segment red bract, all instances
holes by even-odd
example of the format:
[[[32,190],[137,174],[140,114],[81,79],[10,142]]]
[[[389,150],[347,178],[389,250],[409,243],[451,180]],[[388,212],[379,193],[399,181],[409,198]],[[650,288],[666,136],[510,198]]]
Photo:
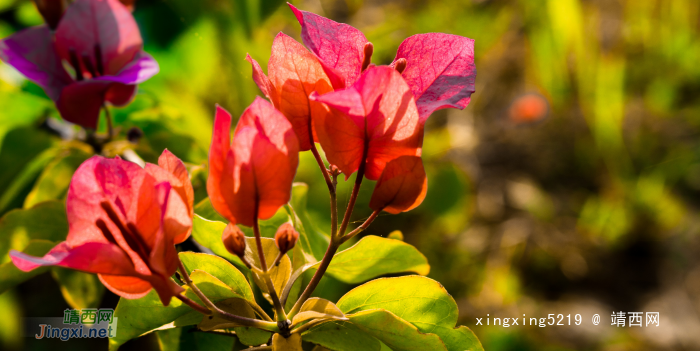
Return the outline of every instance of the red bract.
[[[231,116],[226,110],[217,106],[209,158],[209,173],[207,188],[210,199],[215,209],[232,223],[253,226],[256,219],[267,219],[273,216],[279,208],[288,202],[291,196],[291,188],[298,164],[299,143],[290,122],[266,100],[259,97],[245,110],[237,125],[232,142],[230,136]]]
[[[475,90],[476,68],[474,62],[474,40],[460,36],[441,33],[430,33],[411,36],[401,43],[392,66],[400,59],[406,59],[406,67],[402,74],[414,94],[422,123],[436,110],[450,107],[462,109],[469,104],[471,95]]]
[[[417,35],[407,38],[400,46],[392,66],[404,66],[400,70],[414,94],[422,122],[426,120],[433,111],[443,108],[452,107],[461,109],[467,106],[474,91],[474,82],[476,75],[476,69],[474,63],[474,40],[464,37],[440,33],[430,33]],[[336,90],[350,86],[357,80],[364,67],[368,66],[372,50],[367,47],[368,41],[360,31],[346,24],[341,24],[309,12],[299,10],[290,5],[302,27],[302,38],[305,45],[317,55]]]
[[[305,49],[301,44],[283,33],[279,33],[274,39],[271,56],[268,62],[268,69],[269,79],[264,74],[258,63],[248,55],[246,59],[253,65],[253,77],[256,83],[277,109],[284,114],[291,123],[299,140],[301,152],[311,149],[313,142],[317,140],[313,131],[312,119],[324,118],[330,111],[322,104],[317,102],[309,101],[308,96],[315,91],[322,94],[332,91],[331,83],[316,57]]]
[[[422,143],[423,129],[420,123],[414,98],[406,83],[397,71],[387,66],[378,66],[367,69],[352,87],[322,95],[312,95],[311,99],[328,104],[335,114],[329,118],[314,120],[318,136],[329,162],[337,167],[348,177],[362,167],[367,179],[376,180],[380,177],[386,163],[400,156],[407,155],[420,156]]]
[[[289,5],[302,27],[302,39],[305,45],[318,56],[325,71],[329,77],[335,90],[351,86],[358,78],[362,71],[362,64],[364,60],[364,47],[368,42],[362,32],[349,25],[336,22],[318,15],[305,11],[299,10],[289,3]]]
[[[136,91],[136,85],[146,80],[159,71],[156,61],[142,50],[142,41],[137,25],[128,9],[117,0],[76,0],[65,12],[57,28],[54,36],[46,26],[33,27],[18,33],[0,42],[0,59],[13,66],[44,89],[48,96],[56,102],[57,107],[64,119],[88,128],[96,128],[101,108],[106,101],[121,107],[131,101]],[[71,76],[63,67],[62,60],[71,65]]]
[[[420,205],[426,196],[427,190],[427,177],[420,157],[414,156],[402,156],[389,162],[386,166],[376,185],[370,201],[370,208],[376,211],[383,210],[392,214],[408,211]]]
[[[10,252],[13,263],[22,271],[29,271],[41,266],[60,266],[97,274],[105,286],[117,295],[130,299],[141,298],[154,287],[164,305],[168,305],[172,296],[184,290],[169,278],[177,268],[177,253],[174,245],[186,240],[191,230],[193,191],[185,167],[179,159],[166,150],[159,160],[159,166],[149,165],[144,169],[133,163],[119,159],[108,159],[97,155],[82,164],[73,176],[66,201],[69,231],[66,241],[59,244],[42,258],[33,257],[17,251]]]

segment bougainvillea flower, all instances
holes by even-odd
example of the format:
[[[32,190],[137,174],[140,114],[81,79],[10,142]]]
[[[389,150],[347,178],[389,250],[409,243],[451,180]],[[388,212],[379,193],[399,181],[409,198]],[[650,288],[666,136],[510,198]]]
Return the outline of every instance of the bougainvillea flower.
[[[184,291],[170,278],[177,268],[177,253],[174,245],[184,241],[191,232],[193,192],[183,163],[166,150],[159,160],[159,166],[149,165],[144,169],[135,164],[118,158],[110,159],[99,156],[94,156],[82,164],[73,176],[66,201],[69,232],[66,241],[59,244],[41,258],[31,256],[15,251],[10,252],[13,263],[22,271],[29,271],[41,266],[59,266],[96,274],[105,286],[117,295],[131,299],[141,298],[151,290],[155,289],[164,305],[168,305],[172,296]]]
[[[376,185],[370,201],[370,208],[376,211],[385,211],[392,214],[408,211],[420,205],[426,196],[427,190],[427,177],[420,157],[416,156],[402,156],[389,162],[386,166]]]
[[[254,80],[261,90],[279,111],[283,113],[291,123],[299,140],[301,151],[309,150],[317,139],[314,135],[312,119],[323,118],[330,112],[323,104],[309,100],[308,96],[315,91],[320,94],[324,94],[333,90],[330,81],[317,58],[299,43],[283,33],[279,33],[273,41],[272,52],[268,65],[269,78],[265,75],[257,62],[248,55],[246,59],[253,65],[253,76]]]
[[[387,66],[369,67],[351,87],[322,95],[313,94],[310,99],[328,104],[334,113],[330,118],[314,120],[318,137],[329,162],[337,167],[346,175],[346,179],[364,164],[364,174],[368,179],[378,180],[387,162],[404,155],[420,156],[422,147],[423,129],[420,123],[414,98],[407,84],[397,71]]]
[[[426,120],[433,111],[449,107],[462,109],[467,106],[474,89],[476,70],[474,63],[474,40],[460,36],[440,33],[418,34],[408,38],[400,45],[392,67],[397,66],[402,73],[415,97],[422,123]],[[346,24],[342,24],[312,13],[299,10],[290,4],[290,7],[296,16],[302,28],[302,38],[304,43],[320,60],[335,89],[341,89],[352,85],[359,77],[364,68],[368,66],[371,55],[371,47],[362,32]]]
[[[232,141],[230,136],[231,116],[225,109],[217,106],[212,139],[209,156],[209,176],[207,182],[207,190],[213,206],[218,212],[232,223],[253,226],[257,219],[268,219],[274,215],[279,208],[287,203],[291,196],[292,184],[298,164],[299,143],[291,124],[285,116],[264,99],[257,97],[253,103],[245,110],[238,122]]]
[[[0,41],[0,59],[11,65],[43,88],[47,95],[56,102],[57,108],[65,120],[93,129],[97,126],[100,110],[106,101],[119,107],[131,101],[136,91],[136,86],[160,71],[157,62],[142,50],[143,44],[136,22],[126,7],[117,0],[77,0],[68,7],[54,34],[45,26],[29,28]],[[70,75],[64,67],[63,61],[70,67]]]

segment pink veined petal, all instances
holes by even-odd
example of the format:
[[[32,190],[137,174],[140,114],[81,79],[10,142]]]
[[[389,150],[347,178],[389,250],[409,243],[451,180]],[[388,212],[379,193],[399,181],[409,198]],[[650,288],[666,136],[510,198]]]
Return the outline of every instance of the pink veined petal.
[[[70,53],[72,49],[81,61],[84,55],[91,59],[95,67],[99,66],[95,48],[99,45],[105,75],[116,75],[135,58],[142,48],[142,39],[137,25],[130,11],[121,3],[117,0],[76,0],[68,8],[57,28],[55,36],[57,53],[64,59],[71,63]],[[81,63],[81,71],[88,72],[87,68]]]
[[[476,68],[474,62],[474,40],[460,36],[441,33],[417,34],[406,39],[399,47],[393,66],[398,59],[404,58],[408,62],[402,74],[414,94],[420,117],[421,123],[425,122],[433,111],[449,107],[463,109],[469,104],[471,95],[475,90]]]
[[[72,79],[65,71],[57,54],[54,49],[51,32],[47,26],[41,25],[20,31],[0,41],[0,60],[12,66],[29,79],[33,81],[43,88],[46,93],[52,100],[57,101],[63,88],[72,83]]]
[[[256,60],[254,60],[248,53],[246,56],[246,60],[251,63],[253,79],[256,84],[265,96],[269,99],[275,104],[277,103],[273,97],[274,92],[274,88],[269,80]]]
[[[228,111],[217,105],[212,138],[209,154],[209,175],[207,179],[207,192],[212,205],[218,213],[230,221],[235,223],[234,218],[229,205],[231,197],[231,192],[226,185],[230,180],[230,174],[225,173],[227,161],[227,156],[231,147],[231,123],[232,117]]]
[[[337,90],[351,86],[358,78],[362,71],[362,65],[364,58],[364,46],[368,42],[363,33],[350,25],[339,23],[310,12],[299,10],[289,3],[291,9],[297,18],[302,28],[301,36],[305,45],[318,56],[325,71],[331,81],[333,88]]]
[[[27,272],[42,266],[59,266],[79,270],[90,273],[98,273],[122,275],[133,275],[137,274],[128,256],[117,245],[92,242],[71,248],[66,242],[62,242],[52,249],[44,256],[40,258],[28,255],[24,253],[14,250],[10,251],[10,256],[14,264],[21,270]]]

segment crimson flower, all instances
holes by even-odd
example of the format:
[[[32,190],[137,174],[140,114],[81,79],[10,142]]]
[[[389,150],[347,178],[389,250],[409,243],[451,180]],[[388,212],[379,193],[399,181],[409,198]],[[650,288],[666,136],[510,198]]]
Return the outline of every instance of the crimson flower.
[[[474,64],[474,40],[464,37],[441,33],[426,33],[412,36],[403,41],[391,66],[399,69],[414,95],[422,124],[436,110],[449,107],[462,109],[468,105],[471,95],[475,90],[474,85],[476,74],[476,68]],[[351,86],[358,80],[364,68],[369,64],[372,50],[367,48],[369,43],[363,33],[350,25],[339,23],[312,13],[299,10],[290,4],[290,7],[296,16],[302,28],[301,35],[304,43],[319,59],[334,88],[338,90]]]
[[[128,9],[119,0],[76,0],[67,8],[54,33],[45,25],[29,28],[0,41],[0,59],[11,65],[31,80],[41,86],[49,97],[55,101],[58,109],[64,119],[87,128],[96,128],[101,107],[107,102],[119,106],[129,103],[135,95],[136,86],[156,74],[160,70],[156,61],[142,50],[143,44],[137,24]],[[69,74],[62,62],[66,62],[70,68]]]
[[[83,163],[74,174],[66,199],[69,232],[66,241],[59,244],[41,258],[30,256],[17,251],[11,251],[10,255],[14,264],[23,271],[30,271],[41,266],[59,266],[96,274],[106,287],[119,296],[131,299],[143,297],[153,288],[158,294],[163,304],[167,306],[174,295],[184,291],[170,278],[177,269],[177,253],[174,245],[185,241],[191,232],[193,211],[193,190],[184,164],[166,149],[159,159],[159,165],[147,164],[145,168],[119,158],[111,159],[95,156]]]
[[[218,212],[232,223],[253,226],[257,219],[268,219],[274,215],[279,208],[288,202],[291,196],[292,184],[298,164],[299,143],[291,124],[285,116],[264,99],[257,97],[253,103],[245,110],[237,124],[232,142],[230,137],[231,115],[224,109],[217,106],[212,139],[209,155],[209,176],[207,182],[207,190],[213,206]]]
[[[387,66],[368,67],[353,85],[347,88],[322,95],[312,94],[311,100],[325,103],[331,108],[333,115],[327,118],[314,120],[318,137],[329,162],[338,167],[346,176],[346,180],[353,173],[361,169],[367,178],[373,180],[379,179],[387,162],[402,156],[421,156],[423,127],[420,121],[414,98],[406,82],[396,70]]]
[[[253,76],[254,80],[261,90],[279,111],[283,113],[291,123],[298,138],[301,151],[309,150],[317,139],[314,133],[312,119],[325,118],[329,111],[323,104],[309,100],[308,96],[315,91],[320,94],[324,94],[333,90],[329,79],[317,58],[299,43],[283,33],[279,33],[273,41],[271,57],[268,62],[268,70],[269,78],[265,75],[257,62],[248,55],[246,59],[253,65]]]

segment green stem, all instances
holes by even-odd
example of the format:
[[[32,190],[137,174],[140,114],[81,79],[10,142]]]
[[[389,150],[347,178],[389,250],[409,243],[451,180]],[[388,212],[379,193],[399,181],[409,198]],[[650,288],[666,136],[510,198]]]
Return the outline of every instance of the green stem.
[[[103,108],[105,112],[106,116],[108,131],[107,137],[107,141],[111,141],[114,135],[112,116],[106,104],[103,104]]]

